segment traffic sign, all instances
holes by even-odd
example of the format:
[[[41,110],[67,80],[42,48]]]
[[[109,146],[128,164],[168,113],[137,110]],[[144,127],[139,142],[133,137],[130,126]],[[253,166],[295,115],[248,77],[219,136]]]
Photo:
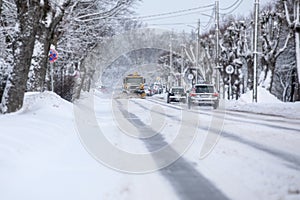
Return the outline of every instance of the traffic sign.
[[[234,73],[234,67],[231,65],[227,65],[229,66],[226,66],[225,70],[227,74],[231,74],[230,75]]]
[[[49,62],[53,63],[54,62],[58,59],[58,54],[56,50],[54,49],[50,49],[49,54]]]
[[[193,74],[188,74],[188,79],[191,80],[195,77],[194,76]]]

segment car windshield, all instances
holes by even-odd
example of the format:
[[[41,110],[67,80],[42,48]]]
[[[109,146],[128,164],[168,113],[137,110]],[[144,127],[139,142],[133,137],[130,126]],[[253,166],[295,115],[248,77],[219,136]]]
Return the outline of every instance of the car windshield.
[[[173,88],[172,91],[174,93],[184,93],[184,89],[182,88]]]
[[[214,88],[215,87],[206,85],[202,85],[200,86],[196,86],[196,93],[213,93],[214,92]]]

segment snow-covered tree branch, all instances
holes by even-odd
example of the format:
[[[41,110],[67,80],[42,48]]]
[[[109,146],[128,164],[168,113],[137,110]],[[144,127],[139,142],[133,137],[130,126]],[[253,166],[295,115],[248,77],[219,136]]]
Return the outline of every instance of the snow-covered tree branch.
[[[297,69],[298,79],[298,84],[300,84],[300,15],[300,9],[299,0],[284,0],[282,1],[284,6],[286,19],[290,28],[290,29],[294,34],[295,39],[296,55],[295,53]],[[293,5],[294,11],[292,14],[290,14],[289,5]],[[291,20],[291,18],[293,15],[293,20]]]
[[[261,86],[265,87],[271,91],[273,86],[276,63],[277,58],[281,55],[286,48],[291,35],[287,34],[287,35],[284,43],[280,49],[279,48],[280,41],[283,29],[284,23],[284,14],[280,7],[276,9],[277,8],[270,6],[266,7],[262,14],[261,19],[261,33],[263,41],[262,46],[262,55],[263,75],[260,77],[263,77],[263,80],[261,80]]]
[[[23,103],[24,94],[26,89],[26,83],[29,70],[31,62],[32,55],[34,47],[35,38],[37,31],[38,22],[40,17],[41,12],[40,7],[40,2],[36,0],[27,2],[22,0],[14,0],[17,8],[17,24],[15,37],[13,43],[13,55],[14,61],[12,70],[9,74],[3,94],[1,104],[1,109],[2,113],[7,113],[14,112],[18,110],[22,107]]]

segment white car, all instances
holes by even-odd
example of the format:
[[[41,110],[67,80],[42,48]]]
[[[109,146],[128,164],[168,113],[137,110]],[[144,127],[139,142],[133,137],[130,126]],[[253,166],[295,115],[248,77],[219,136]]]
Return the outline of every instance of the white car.
[[[213,84],[196,84],[190,93],[188,99],[188,106],[189,110],[192,106],[193,105],[209,105],[213,106],[214,109],[217,109],[219,105],[219,95],[215,88]]]

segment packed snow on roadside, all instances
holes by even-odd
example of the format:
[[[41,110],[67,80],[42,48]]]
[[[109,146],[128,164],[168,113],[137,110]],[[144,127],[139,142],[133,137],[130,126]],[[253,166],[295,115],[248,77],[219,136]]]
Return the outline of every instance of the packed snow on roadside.
[[[258,87],[258,92],[257,99],[258,99],[257,103],[252,102],[252,91],[249,91],[241,96],[239,100],[235,101],[226,101],[226,109],[229,110],[239,111],[246,112],[250,112],[254,113],[271,115],[282,116],[288,118],[293,118],[300,119],[300,102],[282,102],[274,96],[268,91],[264,88],[262,87]]]
[[[172,199],[177,199],[169,184],[157,174],[133,175],[118,172],[103,165],[96,161],[86,150],[81,143],[78,135],[75,129],[75,125],[73,113],[73,104],[62,99],[56,94],[49,92],[42,93],[27,93],[25,99],[23,109],[17,113],[5,115],[0,115],[0,198],[4,200],[37,200],[41,199],[46,200],[63,200],[67,199],[78,200],[88,199],[89,200],[95,200],[104,199],[108,200],[123,199],[158,199],[162,196],[166,196]],[[106,109],[107,102],[102,101],[106,104],[98,104],[99,108]],[[126,145],[134,147],[130,142]],[[98,116],[102,118],[106,116]]]
[[[291,118],[300,119],[300,102],[283,102],[278,99],[263,87],[258,87],[258,100],[255,104],[252,99],[253,92],[249,91],[241,96],[238,100],[225,100],[225,106],[226,110],[238,111],[245,112],[261,114],[269,115],[282,116],[287,118]],[[166,93],[159,94],[153,95],[153,98],[160,99],[166,101],[167,97]]]
[[[24,200],[49,199],[95,200],[102,199],[112,200],[117,199],[152,199],[178,199],[170,183],[157,172],[140,175],[121,173],[111,169],[97,162],[84,148],[76,131],[73,113],[73,104],[63,100],[56,94],[49,92],[42,93],[27,93],[22,110],[14,114],[0,115],[0,193],[1,199],[10,200],[20,199]],[[298,191],[299,185],[295,183],[299,180],[299,176],[292,170],[282,166],[277,158],[263,154],[259,151],[254,151],[237,142],[222,138],[212,153],[205,160],[199,160],[199,150],[206,135],[201,133],[190,149],[184,156],[195,165],[197,169],[227,194],[234,199],[257,197],[272,199],[276,199],[279,193],[285,200],[287,191]],[[118,128],[113,126],[113,119],[106,114],[109,113],[110,98],[97,92],[95,98],[96,103],[95,108],[97,118],[103,126],[103,130],[110,131],[109,139],[115,142],[119,147],[136,152],[144,152],[148,149],[137,141],[118,136]],[[270,141],[280,136],[281,130],[271,133],[276,136],[267,136],[268,131],[256,130],[255,135],[236,135],[245,139],[253,139],[257,142],[270,147],[277,142],[283,140]],[[272,111],[263,107],[265,102],[260,102],[255,105],[246,101],[247,97],[243,96],[239,102],[232,103],[232,109],[244,109],[243,105],[247,105],[254,113],[260,109],[266,112]],[[142,121],[147,121],[147,116],[141,108],[131,107]],[[277,101],[272,105],[278,109],[286,104]],[[293,107],[296,103],[286,112],[292,115],[299,106]],[[164,133],[167,142],[172,139],[172,132]],[[225,124],[225,130],[231,131],[235,124]],[[240,180],[244,181],[240,184],[246,187],[242,190],[235,190],[239,185]],[[268,189],[255,196],[253,191],[257,190]],[[202,122],[208,122],[212,119],[203,116]],[[294,183],[280,188],[276,188],[283,183]],[[293,148],[286,148],[285,151],[292,153]],[[266,97],[261,99],[271,99],[270,95],[266,94]],[[171,110],[166,110],[167,114],[172,114]],[[271,144],[264,144],[269,140]],[[296,199],[300,195],[294,195]],[[275,115],[281,114],[276,111]]]
[[[300,182],[299,170],[291,168],[282,157],[272,155],[266,151],[276,152],[287,157],[292,154],[296,159],[300,158],[300,153],[299,149],[300,141],[300,136],[294,132],[285,131],[279,126],[285,126],[278,121],[278,128],[262,124],[261,121],[268,120],[284,120],[280,116],[287,118],[289,122],[287,129],[298,129],[300,116],[300,102],[292,103],[286,103],[282,102],[263,88],[259,86],[258,91],[258,103],[252,103],[252,91],[242,95],[240,99],[236,101],[225,101],[226,112],[229,112],[229,117],[224,122],[223,130],[226,134],[222,136],[211,153],[203,159],[199,158],[199,149],[202,145],[205,138],[204,132],[199,132],[197,138],[185,156],[190,161],[196,165],[198,170],[225,192],[230,199],[282,199],[295,200],[300,198],[299,194]],[[236,115],[230,115],[230,111],[239,111],[243,113]],[[207,124],[207,116],[200,119],[203,124]],[[158,95],[153,98],[163,99],[163,95]],[[217,110],[216,114],[219,115],[222,111]],[[251,113],[257,113],[262,115],[251,115]],[[207,111],[202,108],[202,112]],[[239,121],[244,120],[244,124]]]

